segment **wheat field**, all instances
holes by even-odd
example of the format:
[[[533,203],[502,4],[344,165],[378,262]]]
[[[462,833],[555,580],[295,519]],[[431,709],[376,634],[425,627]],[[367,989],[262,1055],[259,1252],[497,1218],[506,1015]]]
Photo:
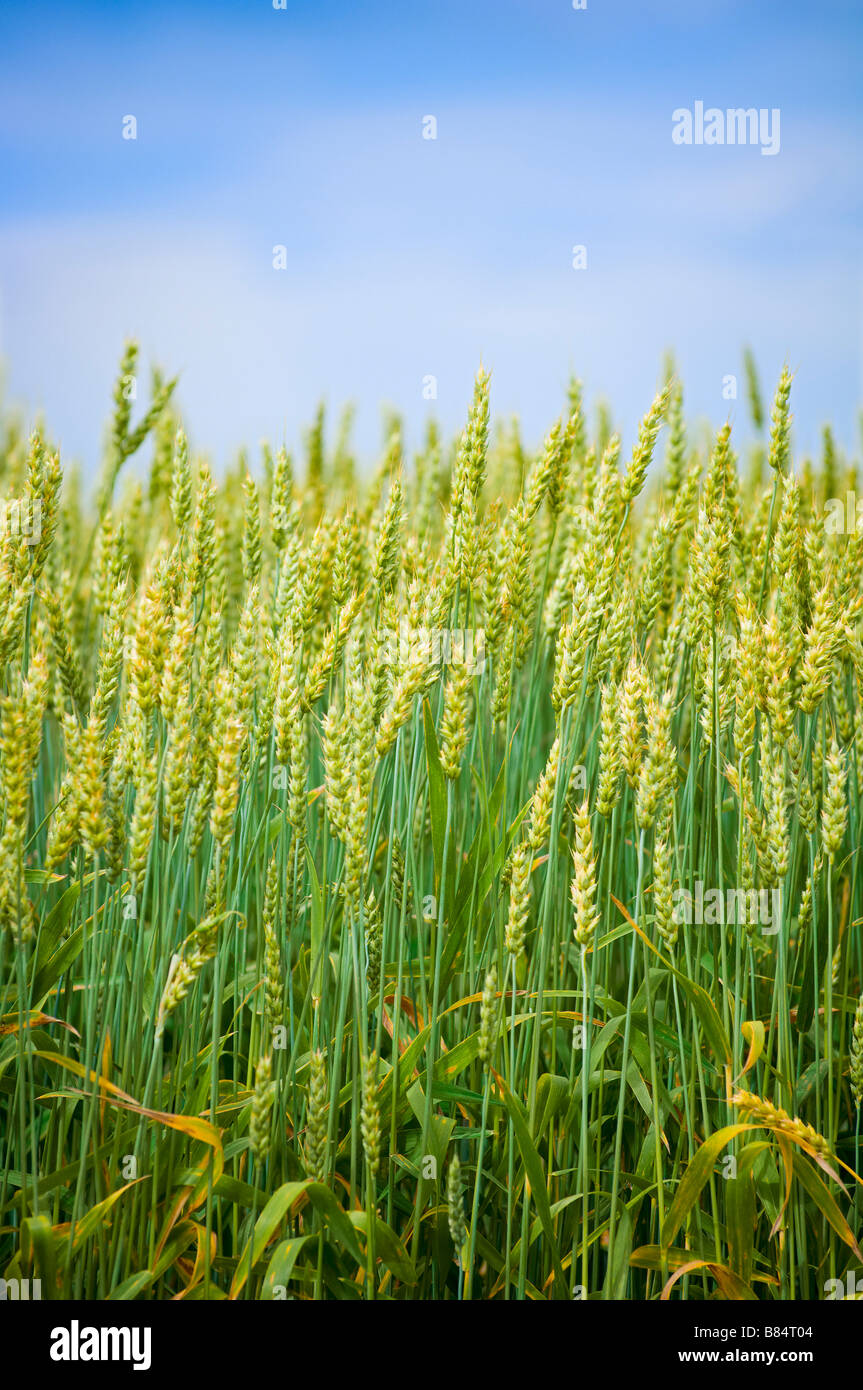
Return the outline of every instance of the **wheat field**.
[[[60,460],[47,425],[28,433],[12,412],[0,424],[0,681],[0,1276],[39,1281],[42,1298],[177,1300],[823,1299],[861,1270],[860,1105],[863,1094],[863,889],[858,872],[863,780],[863,537],[845,504],[858,475],[826,429],[819,459],[793,458],[790,373],[784,369],[768,414],[748,358],[749,417],[710,434],[689,422],[672,365],[625,454],[608,409],[587,413],[575,379],[544,442],[528,448],[515,422],[491,425],[489,373],[478,371],[463,433],[450,442],[430,423],[420,451],[409,454],[396,416],[374,472],[357,467],[347,411],[333,430],[320,409],[297,457],[265,444],[219,479],[190,446],[166,377],[137,392],[138,348],[128,343],[120,364],[99,484],[88,489]]]

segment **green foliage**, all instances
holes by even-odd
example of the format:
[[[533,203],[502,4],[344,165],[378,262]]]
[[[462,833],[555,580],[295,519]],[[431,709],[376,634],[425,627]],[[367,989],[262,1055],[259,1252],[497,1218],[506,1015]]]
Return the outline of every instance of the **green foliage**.
[[[41,537],[6,526],[0,551],[0,1275],[41,1277],[44,1297],[112,1299],[811,1299],[860,1259],[860,1104],[863,1093],[863,884],[858,870],[863,772],[863,545],[857,530],[824,525],[838,478],[855,475],[830,435],[822,468],[793,474],[789,373],[782,373],[765,442],[739,474],[728,425],[702,455],[670,367],[624,468],[607,410],[590,438],[578,382],[538,452],[489,425],[489,374],[479,372],[465,431],[448,452],[435,427],[409,467],[393,420],[380,467],[360,482],[344,421],[331,452],[322,408],[307,438],[305,470],[267,446],[261,483],[243,456],[217,487],[172,408],[173,383],[154,375],[150,406],[134,409],[137,348],[122,360],[101,481],[91,509],[81,502],[48,438],[0,421],[0,492],[40,506]],[[119,487],[123,465],[152,437],[149,483]],[[754,364],[746,362],[754,424],[765,424]]]

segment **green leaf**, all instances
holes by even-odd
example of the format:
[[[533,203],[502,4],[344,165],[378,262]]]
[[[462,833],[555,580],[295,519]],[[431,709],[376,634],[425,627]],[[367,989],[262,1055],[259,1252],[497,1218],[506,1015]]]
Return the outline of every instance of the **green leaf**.
[[[74,1227],[74,1234],[71,1239],[64,1242],[59,1251],[61,1266],[65,1268],[69,1258],[79,1250],[84,1242],[104,1224],[109,1225],[106,1219],[111,1209],[121,1197],[140,1182],[149,1181],[149,1174],[135,1179],[113,1192],[106,1198],[87,1211]]]
[[[230,1298],[236,1298],[248,1279],[250,1265],[249,1248],[251,1243],[251,1267],[255,1265],[290,1209],[304,1193],[308,1199],[329,1224],[334,1234],[361,1265],[362,1257],[352,1225],[330,1189],[311,1179],[286,1183],[278,1188],[268,1202],[255,1224],[252,1241],[247,1243],[240,1256],[230,1293]]]
[[[396,1279],[412,1286],[418,1282],[416,1270],[404,1246],[395,1233],[382,1219],[376,1218],[374,1227],[375,1251]],[[359,1230],[368,1238],[368,1217],[366,1212],[354,1211],[348,1216],[353,1226]]]
[[[713,1172],[719,1152],[738,1134],[750,1131],[754,1126],[738,1123],[722,1128],[706,1140],[686,1168],[674,1199],[667,1213],[661,1234],[661,1243],[664,1248],[669,1249],[677,1232],[694,1206],[704,1186]]]
[[[614,1235],[614,1242],[606,1278],[607,1297],[616,1301],[625,1299],[630,1260],[632,1250],[633,1228],[632,1217],[626,1206],[621,1205]]]
[[[570,1092],[570,1084],[568,1078],[550,1073],[543,1073],[538,1078],[536,1090],[536,1102],[535,1121],[532,1132],[535,1138],[541,1136],[546,1128],[567,1103]]]
[[[34,1002],[43,1000],[56,982],[61,977],[77,958],[84,946],[85,925],[83,924],[73,934],[69,936],[37,972],[32,987],[32,998]]]
[[[264,1278],[260,1297],[262,1301],[274,1301],[274,1290],[275,1286],[288,1287],[296,1262],[304,1247],[311,1241],[315,1241],[317,1237],[313,1234],[291,1238],[280,1243],[272,1255]]]
[[[306,854],[311,888],[310,895],[310,965],[318,962],[311,988],[314,996],[319,999],[322,991],[323,958],[322,949],[324,929],[323,895],[311,851],[306,845]]]
[[[35,1259],[47,1298],[52,1299],[56,1297],[57,1279],[57,1261],[56,1238],[52,1227],[46,1216],[38,1215],[26,1219],[22,1224],[21,1246],[23,1262],[29,1266],[31,1253]]]
[[[712,1000],[705,990],[679,971],[672,970],[688,998],[698,1019],[706,1039],[710,1045],[718,1063],[722,1066],[731,1064],[732,1058],[731,1046],[718,1012]]]
[[[463,871],[462,880],[468,882],[471,890],[464,897],[461,910],[456,911],[444,947],[441,966],[442,989],[446,989],[456,968],[458,957],[469,930],[475,927],[479,911],[489,894],[493,883],[502,871],[509,848],[523,819],[530,807],[528,800],[508,829],[505,836],[496,847],[490,861],[487,857],[479,878],[474,898],[472,894],[473,876],[468,877],[469,870]]]
[[[435,864],[436,884],[440,884],[442,875],[446,824],[446,812],[447,804],[446,781],[441,765],[438,741],[428,698],[423,701],[424,730],[429,786],[431,829]]]
[[[856,1258],[863,1259],[855,1237],[832,1195],[806,1158],[795,1150],[792,1154],[793,1172],[829,1224],[843,1242],[850,1247]]]
[[[527,1114],[517,1097],[511,1092],[506,1082],[502,1081],[505,1104],[512,1120],[514,1132],[519,1146],[531,1195],[541,1222],[551,1255],[555,1274],[555,1293],[557,1297],[567,1297],[566,1281],[555,1236],[546,1187],[545,1175],[540,1158],[530,1134]]]
[[[748,1284],[752,1275],[754,1235],[757,1223],[754,1185],[752,1171],[755,1162],[771,1145],[766,1141],[753,1141],[744,1146],[737,1156],[736,1175],[725,1182],[726,1214],[731,1269]]]
[[[81,893],[81,883],[75,880],[65,891],[46,917],[39,930],[37,947],[33,965],[34,973],[45,965],[68,924]]]
[[[148,1290],[154,1282],[156,1277],[153,1271],[148,1269],[136,1273],[120,1283],[112,1292],[107,1295],[107,1299],[111,1301],[132,1301]]]
[[[433,1112],[430,1116],[429,1140],[432,1155],[436,1160],[438,1174],[442,1172],[447,1151],[455,1124],[455,1119],[446,1118]],[[408,1100],[415,1116],[421,1126],[424,1124],[425,1108],[425,1093],[420,1083],[416,1082],[408,1092]]]
[[[653,1110],[650,1095],[645,1082],[634,1061],[630,1059],[627,1069],[627,1081],[634,1095],[648,1118],[652,1119]]]
[[[672,1271],[692,1260],[694,1252],[674,1247],[666,1249],[658,1245],[644,1245],[631,1252],[629,1263],[634,1268],[662,1271],[663,1265]]]

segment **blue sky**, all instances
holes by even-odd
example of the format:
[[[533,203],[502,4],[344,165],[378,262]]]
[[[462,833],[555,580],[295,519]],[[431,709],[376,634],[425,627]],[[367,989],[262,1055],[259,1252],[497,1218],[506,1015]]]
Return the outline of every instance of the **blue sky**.
[[[799,447],[813,449],[828,418],[847,447],[859,450],[856,415],[863,396],[863,277],[861,267],[863,10],[849,0],[823,7],[769,0],[666,0],[655,4],[591,0],[577,13],[569,0],[366,0],[362,3],[255,0],[155,3],[20,3],[0,9],[0,346],[11,396],[44,413],[63,450],[92,470],[98,459],[112,376],[124,336],[138,336],[145,357],[181,374],[179,398],[193,441],[218,463],[264,437],[296,446],[321,396],[332,409],[356,400],[358,445],[370,459],[379,447],[381,406],[403,410],[413,442],[427,414],[422,378],[438,378],[437,412],[448,429],[462,423],[479,359],[493,370],[493,409],[521,415],[527,438],[536,440],[557,414],[570,370],[582,375],[591,398],[608,397],[627,439],[653,395],[664,349],[674,348],[691,412],[719,423],[729,414],[745,429],[745,403],[723,400],[723,377],[740,372],[741,347],[752,344],[768,391],[787,357],[797,374],[793,398]],[[706,106],[780,108],[781,152],[766,158],[757,147],[677,146],[671,140],[672,112],[702,99]],[[587,269],[571,268],[574,244],[587,247]],[[438,139],[421,139],[425,115],[438,119]],[[287,247],[287,269],[272,269],[273,245]],[[138,139],[122,139],[122,121],[136,116]]]

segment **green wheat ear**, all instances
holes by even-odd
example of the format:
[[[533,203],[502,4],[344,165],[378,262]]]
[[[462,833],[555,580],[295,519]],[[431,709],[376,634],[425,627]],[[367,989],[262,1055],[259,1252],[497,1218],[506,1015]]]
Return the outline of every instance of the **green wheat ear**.
[[[767,417],[750,353],[745,359],[755,445],[725,422],[695,427],[671,359],[625,459],[610,407],[588,410],[577,378],[535,440],[498,409],[490,371],[478,370],[461,431],[387,417],[381,454],[365,469],[351,442],[349,409],[331,439],[322,406],[304,440],[295,425],[213,475],[160,372],[139,408],[128,389],[141,355],[128,343],[114,391],[103,470],[90,492],[40,426],[28,435],[0,408],[0,489],[41,519],[38,535],[0,527],[0,1270],[34,1272],[58,1299],[232,1300],[236,1298],[535,1301],[547,1298],[813,1301],[856,1240],[854,1184],[863,1174],[863,877],[857,870],[863,778],[863,531],[828,525],[829,502],[857,488],[858,466],[829,426],[814,459],[795,457],[789,369],[784,368]],[[744,1175],[745,1191],[718,1176],[730,1157]]]

